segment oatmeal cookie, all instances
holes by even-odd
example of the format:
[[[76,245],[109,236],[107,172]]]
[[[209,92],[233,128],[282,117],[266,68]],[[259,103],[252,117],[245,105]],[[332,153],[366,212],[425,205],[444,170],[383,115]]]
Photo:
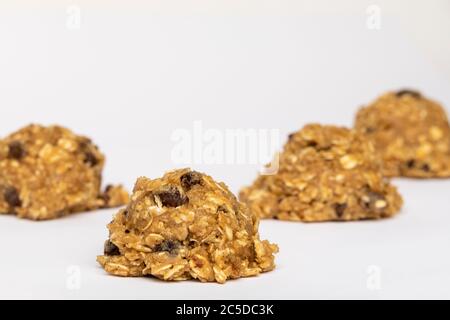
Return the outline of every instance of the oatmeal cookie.
[[[109,186],[104,192],[100,192],[102,171],[105,159],[96,146],[88,138],[76,135],[67,129],[59,126],[44,127],[39,125],[31,125],[24,128],[0,141],[0,213],[14,214],[21,218],[36,220],[44,220],[57,218],[70,213],[123,205],[127,203],[129,199],[128,193],[120,186]]]
[[[279,157],[279,170],[275,175],[259,176],[252,186],[243,189],[240,194],[241,200],[247,203],[251,209],[263,218],[272,218],[285,220],[311,222],[326,221],[341,221],[384,218],[389,217],[398,212],[402,205],[402,199],[395,188],[381,174],[380,160],[375,153],[373,145],[352,130],[331,126],[312,124],[305,127],[300,131],[290,136],[288,141]]]
[[[110,235],[104,246],[104,254],[96,259],[109,274],[126,277],[153,276],[166,281],[174,281],[196,279],[205,282],[213,282],[224,283],[229,279],[254,276],[274,269],[274,255],[278,250],[278,246],[260,240],[258,232],[259,219],[229,191],[225,184],[216,182],[209,176],[187,169],[171,171],[159,179],[153,180],[145,178],[138,178],[132,198],[127,208],[118,213],[108,227]]]
[[[437,103],[425,97],[418,92],[406,90],[388,93],[382,96],[370,105],[361,109],[356,116],[355,128],[372,140],[383,159],[384,175],[389,176],[401,176],[419,178],[437,178],[450,177],[450,129],[448,119],[444,108]]]

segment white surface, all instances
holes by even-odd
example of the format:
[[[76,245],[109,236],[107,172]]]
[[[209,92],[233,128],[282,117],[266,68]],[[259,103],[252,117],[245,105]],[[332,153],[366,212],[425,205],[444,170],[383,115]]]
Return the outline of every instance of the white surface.
[[[448,21],[448,2],[428,1],[411,7],[414,12],[424,11],[424,17],[445,16],[431,33],[434,20],[392,9],[386,1],[379,2],[383,13],[381,29],[375,32],[366,28],[366,8],[373,1],[345,1],[345,6],[333,1],[261,1],[235,7],[221,3],[215,9],[201,1],[190,1],[198,6],[161,4],[139,4],[135,1],[113,2],[109,6],[90,1],[49,1],[40,7],[32,2],[2,1],[0,8],[0,135],[5,135],[30,122],[62,124],[93,138],[108,155],[105,182],[124,182],[130,189],[138,175],[157,177],[171,167],[172,133],[179,128],[192,129],[194,120],[201,120],[206,127],[214,129],[279,129],[283,136],[312,121],[350,125],[356,108],[387,90],[403,87],[417,88],[446,105],[450,105],[449,57],[432,53],[446,52],[450,31],[442,21]],[[94,262],[107,235],[106,226],[115,210],[75,215],[58,221],[35,223],[0,215],[0,298],[376,298],[450,298],[450,261],[448,250],[450,244],[449,181],[395,180],[406,200],[404,211],[394,219],[376,222],[305,224],[264,221],[261,226],[262,236],[281,245],[277,270],[257,278],[230,282],[224,286],[192,282],[168,284],[152,279],[124,279],[107,276]],[[226,182],[235,192],[255,178],[257,167],[250,165],[200,165],[192,166]],[[82,12],[80,30],[71,30],[66,27],[68,5],[78,5]],[[381,271],[381,291],[367,290],[367,267],[377,265]],[[69,266],[78,266],[81,271],[81,289],[72,291],[66,287]],[[410,36],[422,23],[433,37],[424,42]]]

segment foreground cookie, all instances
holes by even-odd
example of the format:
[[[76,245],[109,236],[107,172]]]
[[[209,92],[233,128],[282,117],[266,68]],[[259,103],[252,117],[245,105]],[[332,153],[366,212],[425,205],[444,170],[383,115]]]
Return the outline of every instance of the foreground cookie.
[[[56,126],[45,127],[37,125],[30,125],[0,141],[0,213],[16,214],[20,218],[39,220],[53,219],[70,213],[108,207],[120,206],[127,203],[129,199],[126,191],[121,187],[115,187],[109,186],[104,192],[100,192],[102,171],[104,163],[104,157],[93,143],[87,138],[76,135],[67,129]]]
[[[450,177],[450,128],[446,113],[440,105],[433,101],[426,98],[417,92],[405,90],[384,95],[367,107],[361,109],[358,113],[356,118],[355,127],[373,141],[378,152],[382,155],[384,162],[384,173],[388,176],[401,176],[422,178],[441,177]]]
[[[215,182],[211,177],[186,169],[167,173],[163,178],[154,180],[141,178],[137,181],[132,199],[127,208],[119,212],[109,226],[110,238],[105,244],[104,255],[97,259],[107,272],[119,276],[144,276],[151,275],[164,280],[180,280],[197,279],[203,282],[215,282],[223,283],[230,279],[253,276],[275,269],[274,255],[278,250],[277,246],[265,241],[260,241],[258,231],[259,220],[246,206],[240,203],[224,184]]]
[[[252,186],[241,191],[241,199],[249,204],[249,208],[264,218],[273,218],[285,220],[313,222],[335,220],[339,221],[382,218],[391,216],[398,212],[402,204],[402,199],[395,189],[382,177],[379,160],[373,150],[373,145],[351,130],[331,126],[309,125],[292,135],[280,155],[279,170],[275,175],[265,176],[260,176]]]

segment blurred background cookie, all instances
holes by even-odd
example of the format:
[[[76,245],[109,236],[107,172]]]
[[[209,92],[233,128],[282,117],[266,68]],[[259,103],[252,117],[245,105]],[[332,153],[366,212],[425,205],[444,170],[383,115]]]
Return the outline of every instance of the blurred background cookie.
[[[367,136],[375,145],[377,152],[383,157],[383,171],[386,176],[400,176],[421,178],[450,177],[450,129],[448,119],[444,108],[436,102],[424,96],[419,92],[411,90],[399,90],[401,91],[387,93],[366,107],[361,108],[356,116],[355,127],[358,131]]]
[[[14,214],[21,218],[36,220],[44,220],[57,218],[70,213],[124,205],[129,201],[128,194],[121,186],[109,186],[101,193],[102,174],[105,158],[89,138],[77,135],[65,128],[58,126],[51,126],[29,125],[0,141],[0,213]]]
[[[380,160],[374,150],[373,145],[355,131],[339,127],[314,124],[306,126],[298,132],[291,135],[279,158],[279,171],[273,175],[259,176],[251,187],[243,189],[240,195],[242,200],[248,204],[250,208],[264,218],[272,218],[284,220],[312,222],[333,220],[340,221],[383,218],[391,216],[399,211],[403,202],[396,189],[382,176]]]

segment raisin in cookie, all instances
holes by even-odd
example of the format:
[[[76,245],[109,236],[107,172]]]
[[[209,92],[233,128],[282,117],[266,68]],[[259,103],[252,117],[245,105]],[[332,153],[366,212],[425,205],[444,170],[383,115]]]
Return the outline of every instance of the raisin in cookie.
[[[120,211],[108,227],[111,237],[105,242],[104,254],[97,259],[108,273],[124,277],[153,276],[166,281],[197,279],[203,282],[213,282],[224,283],[229,279],[254,276],[274,269],[274,255],[278,250],[277,246],[260,240],[258,232],[259,219],[229,191],[225,184],[215,182],[211,177],[186,169],[169,172],[160,179],[152,180],[145,178],[138,179],[130,203],[126,209]]]
[[[445,109],[435,102],[414,91],[403,90],[398,92],[385,94],[370,105],[361,109],[356,116],[355,127],[373,141],[377,150],[382,156],[384,163],[384,174],[388,176],[401,176],[421,178],[450,177],[450,128]]]
[[[88,138],[76,135],[67,129],[57,126],[44,127],[37,125],[31,125],[24,128],[0,141],[0,213],[14,214],[21,218],[36,220],[42,220],[53,219],[70,213],[123,205],[127,203],[129,199],[128,193],[121,187],[109,186],[104,192],[100,192],[101,184],[101,177],[105,159],[98,149]]]
[[[251,209],[263,218],[272,218],[284,220],[312,222],[333,220],[340,221],[383,218],[391,216],[398,212],[402,204],[402,198],[397,192],[396,188],[383,178],[381,172],[380,161],[374,151],[373,145],[362,136],[349,129],[330,126],[315,125],[308,125],[298,132],[291,135],[283,151],[279,156],[279,170],[275,175],[259,176],[252,186],[242,190],[240,195],[242,200],[248,204]]]

